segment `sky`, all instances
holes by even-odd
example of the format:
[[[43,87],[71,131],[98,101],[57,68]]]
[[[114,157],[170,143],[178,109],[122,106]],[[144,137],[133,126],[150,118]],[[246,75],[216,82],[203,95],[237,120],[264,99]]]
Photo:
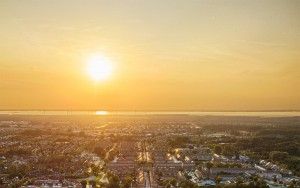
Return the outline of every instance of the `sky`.
[[[0,109],[7,110],[11,109],[78,110],[172,110],[227,111],[300,110],[300,1],[296,0],[151,0],[109,0],[105,1],[95,0],[0,0]],[[110,60],[113,70],[109,78],[97,82],[88,75],[86,69],[89,57],[96,54],[100,55]]]

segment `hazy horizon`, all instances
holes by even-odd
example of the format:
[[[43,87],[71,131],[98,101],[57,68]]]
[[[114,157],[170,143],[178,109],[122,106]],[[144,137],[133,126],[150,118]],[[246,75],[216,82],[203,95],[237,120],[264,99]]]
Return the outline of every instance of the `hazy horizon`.
[[[300,117],[300,111],[242,111],[107,111],[99,110],[101,111],[91,110],[87,111],[65,110],[46,110],[24,111],[26,110],[20,111],[0,111],[0,115],[33,116],[87,116],[85,115],[92,116],[148,116],[157,115],[162,116],[160,115],[175,116],[179,115],[196,116],[202,116],[231,117],[287,117]]]

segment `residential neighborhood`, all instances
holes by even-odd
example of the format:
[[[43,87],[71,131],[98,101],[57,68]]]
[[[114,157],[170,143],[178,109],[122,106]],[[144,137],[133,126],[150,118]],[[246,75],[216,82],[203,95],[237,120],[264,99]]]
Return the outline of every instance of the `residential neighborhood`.
[[[172,117],[166,116],[102,117],[15,117],[1,116],[0,128],[0,183],[5,187],[127,187],[147,188],[154,187],[227,187],[232,185],[254,187],[299,187],[299,160],[294,169],[287,168],[287,164],[281,163],[273,159],[277,154],[280,160],[285,160],[289,157],[285,152],[277,153],[271,152],[271,156],[259,158],[250,148],[237,150],[241,141],[254,139],[258,133],[250,128],[254,126],[260,126],[264,129],[269,129],[270,125],[275,126],[274,130],[282,128],[276,124],[284,122],[289,123],[289,119],[251,118],[251,126],[248,119],[233,117],[202,117],[176,116]],[[216,121],[224,125],[216,126]],[[289,135],[290,139],[299,135]],[[289,125],[292,129],[294,125]]]

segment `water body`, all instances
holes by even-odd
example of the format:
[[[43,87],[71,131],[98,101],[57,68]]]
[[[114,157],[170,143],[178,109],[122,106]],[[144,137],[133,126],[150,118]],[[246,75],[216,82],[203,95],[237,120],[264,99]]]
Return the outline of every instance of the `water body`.
[[[113,115],[148,115],[186,115],[207,116],[251,116],[274,117],[293,117],[300,116],[300,111],[285,111],[279,112],[281,111],[259,112],[219,112],[187,111],[46,111],[39,110],[35,111],[0,111],[0,115],[53,115],[57,116],[62,115],[60,116],[71,115],[96,115],[100,116]]]

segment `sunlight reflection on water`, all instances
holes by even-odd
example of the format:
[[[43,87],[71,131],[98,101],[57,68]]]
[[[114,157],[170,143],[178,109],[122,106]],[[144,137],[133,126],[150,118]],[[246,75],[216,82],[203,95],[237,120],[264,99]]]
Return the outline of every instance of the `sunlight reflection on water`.
[[[208,112],[186,111],[106,111],[102,110],[96,111],[50,111],[44,110],[28,111],[22,110],[24,111],[0,111],[0,115],[52,115],[56,116],[73,115],[97,115],[101,116],[110,115],[129,115],[127,116],[134,115],[184,115],[207,116],[251,116],[272,117],[295,117],[300,116],[300,111],[287,111],[279,112],[281,111],[269,112]]]

